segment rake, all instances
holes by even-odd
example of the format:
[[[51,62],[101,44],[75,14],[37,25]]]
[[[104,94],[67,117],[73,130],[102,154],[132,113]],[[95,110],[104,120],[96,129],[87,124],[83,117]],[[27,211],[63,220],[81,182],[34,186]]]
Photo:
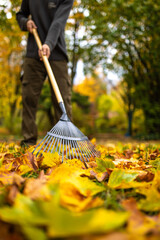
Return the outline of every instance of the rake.
[[[58,154],[62,156],[62,163],[64,159],[64,158],[69,159],[74,159],[72,158],[80,159],[85,165],[87,168],[86,162],[92,157],[96,158],[95,157],[99,156],[99,152],[97,151],[96,150],[94,145],[89,141],[88,137],[83,134],[70,120],[67,114],[63,100],[52,70],[49,62],[47,57],[46,56],[42,56],[43,61],[49,77],[54,91],[61,110],[62,111],[62,115],[57,123],[46,135],[42,140],[36,147],[33,152],[37,157],[39,154],[43,154],[43,152],[51,153],[58,152]],[[36,29],[33,29],[33,34],[37,43],[39,49],[42,49],[42,45]]]

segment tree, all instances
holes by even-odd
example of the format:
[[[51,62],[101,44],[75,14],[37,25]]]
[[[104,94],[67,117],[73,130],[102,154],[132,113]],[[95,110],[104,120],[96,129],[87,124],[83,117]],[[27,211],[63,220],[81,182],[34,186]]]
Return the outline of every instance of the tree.
[[[0,28],[1,26],[0,37],[1,41],[0,42],[0,70],[1,74],[0,77],[1,91],[0,98],[1,120],[1,124],[5,124],[11,132],[14,132],[16,126],[18,122],[18,116],[20,116],[20,105],[21,101],[20,86],[20,74],[22,62],[22,56],[24,51],[24,47],[21,43],[22,35],[19,31],[19,27],[16,23],[15,16],[15,12],[16,8],[15,5],[10,8],[5,5],[1,6],[0,19]]]
[[[89,70],[98,64],[102,65],[104,69],[109,69],[120,70],[124,81],[130,85],[130,89],[134,89],[134,93],[132,96],[136,99],[135,106],[137,108],[143,109],[145,120],[146,134],[153,134],[160,130],[160,123],[159,119],[160,113],[160,100],[159,96],[160,82],[160,70],[159,66],[160,58],[160,52],[156,50],[160,48],[160,23],[158,19],[160,12],[160,5],[158,0],[153,1],[151,0],[134,1],[128,0],[116,0],[112,1],[108,0],[84,0],[81,4],[86,9],[88,9],[88,15],[85,19],[86,35],[84,40],[89,44],[85,46],[87,52],[84,59],[87,69]]]
[[[96,125],[97,124],[95,124],[98,112],[97,105],[98,98],[103,94],[106,94],[106,85],[103,80],[103,79],[98,76],[98,73],[95,72],[93,76],[86,77],[79,85],[75,85],[73,89],[76,94],[78,93],[79,94],[83,96],[87,96],[90,104],[89,118],[88,121],[90,128],[92,128],[92,132],[95,131]],[[83,111],[85,111],[84,109]],[[85,124],[84,122],[83,124]]]

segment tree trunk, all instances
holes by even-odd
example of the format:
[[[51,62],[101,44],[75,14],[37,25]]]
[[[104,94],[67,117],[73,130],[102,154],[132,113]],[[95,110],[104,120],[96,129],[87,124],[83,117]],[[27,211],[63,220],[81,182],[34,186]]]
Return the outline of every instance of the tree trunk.
[[[127,133],[124,135],[128,137],[132,136],[132,126],[133,114],[133,110],[129,110],[127,114],[128,116],[128,126]]]

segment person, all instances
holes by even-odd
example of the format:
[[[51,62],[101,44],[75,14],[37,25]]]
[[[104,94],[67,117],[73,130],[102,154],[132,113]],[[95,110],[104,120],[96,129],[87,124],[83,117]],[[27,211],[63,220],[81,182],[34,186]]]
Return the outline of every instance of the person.
[[[43,84],[47,74],[45,67],[42,60],[42,54],[47,56],[49,60],[52,69],[63,99],[66,108],[67,114],[70,119],[72,118],[71,103],[71,83],[68,74],[68,65],[67,67],[68,58],[64,34],[66,23],[73,5],[73,0],[23,0],[20,9],[16,14],[16,18],[21,30],[29,32],[28,37],[26,55],[24,61],[24,72],[22,80],[22,102],[23,106],[22,117],[22,133],[24,138],[21,142],[21,145],[35,145],[38,137],[38,132],[36,122],[36,115],[38,102]],[[56,122],[58,121],[62,113],[58,104],[54,93],[51,86],[53,104],[54,108]],[[34,27],[36,28],[42,43],[42,49],[38,50],[36,42],[32,33]]]

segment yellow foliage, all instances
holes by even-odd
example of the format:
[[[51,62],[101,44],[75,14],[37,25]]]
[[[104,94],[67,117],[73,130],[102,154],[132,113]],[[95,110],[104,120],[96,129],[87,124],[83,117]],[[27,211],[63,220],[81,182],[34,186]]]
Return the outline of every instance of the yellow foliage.
[[[91,103],[95,102],[99,95],[100,96],[102,94],[106,93],[106,90],[103,86],[102,88],[102,84],[99,78],[98,80],[98,77],[94,78],[95,77],[88,77],[88,78],[86,77],[83,81],[83,82],[78,85],[75,85],[74,88],[75,92],[77,92],[81,94],[81,95],[88,96]]]
[[[52,154],[44,153],[43,158],[38,158],[32,154],[30,149],[23,154],[20,147],[14,144],[2,144],[0,146],[0,157],[1,161],[0,170],[0,216],[3,221],[21,226],[24,235],[31,228],[30,236],[35,228],[38,234],[49,237],[68,237],[76,234],[80,235],[83,228],[83,234],[98,233],[107,233],[108,231],[115,230],[120,227],[129,234],[139,234],[143,237],[150,231],[159,231],[158,225],[160,220],[159,212],[160,210],[160,177],[159,168],[160,146],[156,145],[152,147],[145,144],[141,144],[133,145],[129,143],[125,145],[121,144],[106,144],[106,146],[97,146],[102,155],[91,161],[87,162],[88,169],[85,168],[83,163],[78,159],[64,159],[63,164],[60,157],[57,152]],[[154,213],[154,217],[147,216],[147,212]],[[39,230],[42,225],[44,229]],[[94,144],[97,141],[93,139]]]

